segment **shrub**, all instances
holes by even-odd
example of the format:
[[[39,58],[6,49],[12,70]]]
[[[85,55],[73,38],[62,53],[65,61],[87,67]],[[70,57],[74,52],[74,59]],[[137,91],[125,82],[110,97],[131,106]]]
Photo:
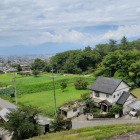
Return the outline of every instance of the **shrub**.
[[[74,83],[75,89],[80,90],[87,89],[88,82],[81,78],[79,79]]]
[[[62,80],[60,84],[62,91],[63,93],[64,91],[64,90],[67,86],[66,80]]]
[[[88,92],[86,93],[81,94],[82,101],[83,100],[87,100],[89,98],[89,94],[91,93]]]
[[[109,112],[112,114],[117,114],[121,113],[122,109],[122,106],[118,105],[114,105],[110,110]]]
[[[38,74],[39,76],[39,71],[37,70],[33,70],[33,74],[36,78],[37,76]]]

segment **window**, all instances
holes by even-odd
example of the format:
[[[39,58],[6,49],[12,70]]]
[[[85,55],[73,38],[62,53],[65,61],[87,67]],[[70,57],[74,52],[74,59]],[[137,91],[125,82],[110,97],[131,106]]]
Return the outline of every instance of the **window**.
[[[106,94],[106,97],[109,98],[109,96],[110,95]]]
[[[116,95],[119,96],[119,94]]]
[[[77,110],[77,108],[75,108],[74,107],[73,112],[76,112]]]
[[[95,92],[95,97],[100,97],[100,96],[99,92]]]
[[[113,95],[113,99],[114,98],[117,96]]]

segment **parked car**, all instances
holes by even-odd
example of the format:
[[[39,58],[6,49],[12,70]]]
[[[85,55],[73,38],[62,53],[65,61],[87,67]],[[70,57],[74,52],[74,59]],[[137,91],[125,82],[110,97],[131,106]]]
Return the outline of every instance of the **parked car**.
[[[133,110],[129,112],[129,115],[135,117],[137,115],[137,111],[135,110]]]

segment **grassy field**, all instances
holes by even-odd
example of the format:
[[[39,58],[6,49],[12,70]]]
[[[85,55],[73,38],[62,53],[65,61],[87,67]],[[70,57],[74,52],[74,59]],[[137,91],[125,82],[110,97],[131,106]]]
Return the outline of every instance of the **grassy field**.
[[[54,106],[52,80],[52,75],[50,74],[43,74],[41,75],[37,76],[39,77],[29,76],[23,77],[19,75],[16,75],[16,83],[17,87],[18,99],[19,105],[21,104],[37,106],[41,108],[43,110],[43,114],[46,115],[51,115],[53,114]],[[94,82],[95,78],[91,76],[85,77],[86,76],[74,75],[65,75],[65,76],[58,74],[54,74],[55,78],[56,97],[57,101],[57,107],[58,107],[67,102],[72,100],[79,99],[83,93],[90,92],[89,90],[75,90],[74,85],[75,80],[81,77],[88,81],[89,84],[88,87]],[[7,85],[13,85],[13,78],[14,74],[4,74],[0,75],[0,84],[4,86]],[[68,85],[68,87],[62,92],[60,85],[61,81],[61,80],[65,79]],[[140,88],[139,88],[132,90],[132,92],[139,100],[140,98]],[[5,98],[10,100],[8,101],[11,101],[11,98],[7,97]]]
[[[135,88],[137,89],[132,90],[132,92],[137,98],[138,99],[140,100],[140,88]]]
[[[140,130],[140,125],[138,124],[120,124],[118,125],[109,125],[105,126],[107,125],[102,126],[90,127],[74,130],[66,131],[55,133],[44,135],[37,137],[32,138],[31,140],[62,140],[62,139],[65,140],[86,140],[84,139],[89,140],[101,140],[105,138],[109,138],[115,136],[115,135],[119,135],[124,133],[133,131],[138,130]]]
[[[37,77],[31,76],[23,77],[19,75],[16,75],[16,81],[18,97],[18,101],[19,105],[22,104],[26,105],[30,105],[37,106],[43,110],[43,114],[48,115],[52,115],[54,111],[54,105],[52,81],[52,75],[50,74],[42,74]],[[77,79],[82,77],[83,78],[88,81],[89,84],[88,87],[94,82],[95,78],[91,76],[88,77],[76,75],[65,75],[65,76],[58,74],[54,74],[55,78],[55,87],[56,91],[57,107],[58,107],[67,102],[72,100],[79,99],[83,93],[89,92],[89,90],[76,90],[74,87],[74,83],[76,80]],[[2,74],[4,75],[0,75],[0,82],[4,84],[2,85],[13,85],[12,81],[13,79],[13,74]],[[63,93],[60,86],[61,80],[63,80],[65,79],[68,85],[68,86]],[[5,99],[9,99],[10,102],[11,100],[11,98],[7,98]]]

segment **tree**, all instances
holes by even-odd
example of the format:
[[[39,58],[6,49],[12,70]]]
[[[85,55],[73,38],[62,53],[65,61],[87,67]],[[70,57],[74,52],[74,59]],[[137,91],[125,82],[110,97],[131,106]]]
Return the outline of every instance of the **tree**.
[[[109,112],[112,114],[117,114],[121,113],[123,107],[120,105],[116,105],[112,106],[112,107]]]
[[[120,49],[124,50],[128,50],[128,42],[126,37],[124,35],[121,40]]]
[[[33,74],[36,78],[38,76],[39,72],[38,70],[33,70]]]
[[[5,123],[4,128],[9,131],[12,135],[12,139],[15,140],[20,140],[27,139],[31,137],[36,136],[40,134],[40,125],[38,123],[38,113],[40,113],[39,109],[35,107],[29,106],[23,106],[19,108],[15,111],[11,113],[7,114],[7,116],[6,116],[9,121]]]
[[[67,86],[67,84],[65,80],[62,80],[60,85],[61,87],[63,93],[64,91],[64,90]]]
[[[35,60],[32,64],[31,67],[32,70],[39,70],[39,71],[43,70],[46,64],[44,61],[38,58],[36,59]]]
[[[66,122],[63,117],[64,116],[58,115],[53,119],[55,120],[51,121],[50,128],[53,132],[61,131],[66,129]]]
[[[88,92],[86,93],[81,94],[81,98],[83,101],[89,99],[89,94],[91,93]]]
[[[93,108],[94,108],[95,104],[95,102],[89,98],[86,100],[85,101],[85,102],[89,110],[89,113],[91,113]]]
[[[0,69],[0,74],[1,74],[5,73],[1,70]]]
[[[110,39],[109,42],[109,48],[110,52],[112,52],[116,50],[117,49],[116,46],[117,41],[116,41],[112,39]]]
[[[88,82],[81,78],[79,79],[74,83],[75,87],[75,89],[79,90],[86,89],[88,84]]]
[[[20,64],[18,64],[17,63],[16,68],[18,72],[22,71],[22,68]]]

